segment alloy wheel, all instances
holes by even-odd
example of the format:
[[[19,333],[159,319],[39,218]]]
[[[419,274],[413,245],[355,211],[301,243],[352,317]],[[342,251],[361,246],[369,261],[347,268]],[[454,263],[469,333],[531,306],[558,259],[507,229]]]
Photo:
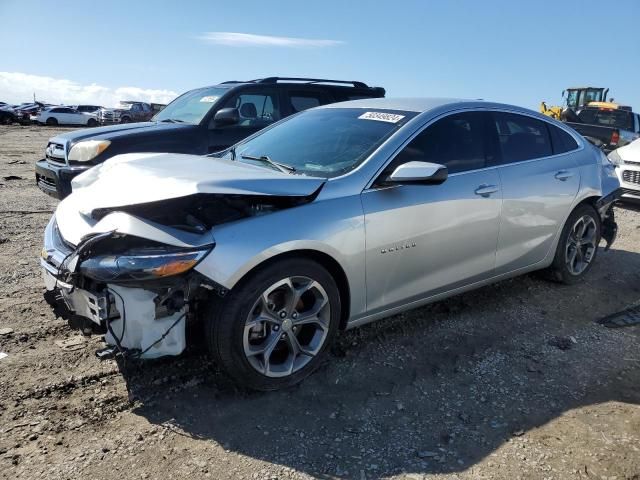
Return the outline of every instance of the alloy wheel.
[[[586,270],[593,258],[597,247],[597,224],[593,217],[589,215],[584,215],[577,220],[573,226],[567,238],[565,253],[565,259],[568,271],[573,275],[577,276]]]
[[[293,374],[309,363],[322,349],[328,334],[331,315],[328,296],[324,288],[315,280],[302,276],[285,278],[273,284],[261,294],[252,307],[245,323],[243,337],[244,353],[251,366],[266,377],[283,377]]]

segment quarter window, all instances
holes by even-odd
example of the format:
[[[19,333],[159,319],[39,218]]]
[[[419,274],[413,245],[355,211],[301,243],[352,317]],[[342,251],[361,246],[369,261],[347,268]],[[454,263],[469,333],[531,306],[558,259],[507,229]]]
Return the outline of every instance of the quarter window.
[[[551,137],[552,145],[554,154],[559,154],[569,152],[574,150],[578,148],[578,144],[573,137],[563,130],[553,125],[549,124],[547,126],[549,130]]]
[[[329,103],[328,100],[324,94],[317,92],[290,92],[290,101],[292,112],[295,113]]]
[[[552,149],[548,131],[546,126],[546,122],[530,117],[516,114],[499,112],[494,112],[493,115],[499,139],[499,143],[502,155],[502,163],[510,163],[544,157],[552,155]]]
[[[394,167],[410,161],[422,161],[445,165],[450,173],[454,173],[483,168],[486,166],[484,141],[485,133],[485,115],[480,112],[466,112],[445,117],[428,127],[408,144],[398,155],[392,163]]]

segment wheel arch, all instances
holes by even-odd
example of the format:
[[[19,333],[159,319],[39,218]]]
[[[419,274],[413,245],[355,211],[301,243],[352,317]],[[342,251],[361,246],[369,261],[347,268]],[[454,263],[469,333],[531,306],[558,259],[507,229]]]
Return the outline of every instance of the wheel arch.
[[[351,292],[348,279],[346,273],[338,261],[330,255],[322,251],[310,249],[301,249],[284,252],[273,256],[255,265],[234,283],[234,288],[248,278],[258,270],[285,259],[296,258],[305,258],[314,261],[324,267],[331,275],[335,281],[340,295],[341,309],[340,323],[339,328],[344,330],[350,317],[351,301]]]
[[[596,205],[601,196],[594,193],[590,193],[578,200],[573,204],[566,214],[561,226],[557,231],[553,242],[542,263],[547,266],[550,265],[553,260],[562,233],[570,217],[575,210],[581,206],[586,204],[594,208],[598,214],[601,220],[603,220]]]

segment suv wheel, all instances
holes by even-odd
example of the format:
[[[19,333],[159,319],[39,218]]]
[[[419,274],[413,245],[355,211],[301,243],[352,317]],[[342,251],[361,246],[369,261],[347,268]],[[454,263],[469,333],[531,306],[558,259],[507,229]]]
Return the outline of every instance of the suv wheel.
[[[130,118],[125,116],[121,118],[120,123],[130,123]]]
[[[267,391],[291,386],[303,380],[319,366],[335,336],[339,323],[341,306],[338,289],[332,276],[318,263],[305,259],[287,259],[259,270],[212,307],[207,319],[207,333],[208,345],[216,360],[231,377],[240,384],[253,389]]]
[[[576,208],[569,217],[562,232],[550,272],[553,279],[568,284],[573,284],[583,279],[594,263],[601,236],[601,222],[599,214],[592,206],[585,204]]]
[[[95,127],[98,124],[96,120],[92,118],[90,118],[87,123],[87,126],[91,127]]]

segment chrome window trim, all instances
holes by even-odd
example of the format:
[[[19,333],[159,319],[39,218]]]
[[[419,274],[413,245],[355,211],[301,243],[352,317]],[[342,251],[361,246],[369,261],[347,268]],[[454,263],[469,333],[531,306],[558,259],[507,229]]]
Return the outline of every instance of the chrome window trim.
[[[567,127],[558,125],[540,117],[534,112],[530,113],[512,109],[493,107],[459,107],[452,110],[448,111],[430,119],[419,127],[393,152],[380,168],[367,183],[363,191],[376,190],[372,186],[382,172],[412,140],[434,123],[448,116],[460,113],[469,112],[495,112],[510,113],[529,117],[559,128],[569,134],[578,143],[578,148],[569,151],[548,156],[500,164],[482,168],[463,171],[450,174],[451,177],[469,173],[473,173],[490,170],[496,168],[541,161],[579,152],[585,149],[584,140],[579,137],[575,132],[570,131]],[[366,163],[375,153],[374,151],[371,156],[362,163]],[[335,178],[344,178],[344,176]]]

